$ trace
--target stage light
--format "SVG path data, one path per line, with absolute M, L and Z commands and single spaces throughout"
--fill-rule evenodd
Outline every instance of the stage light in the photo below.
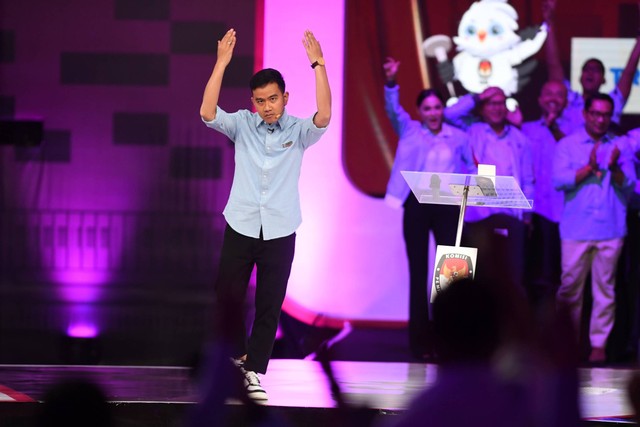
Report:
M 77 364 L 81 365 L 92 364 L 97 364 L 101 358 L 101 342 L 98 327 L 96 321 L 95 307 L 90 304 L 72 304 L 68 309 L 69 323 L 61 342 L 61 349 L 62 359 L 65 364 Z
M 101 343 L 98 336 L 88 337 L 80 337 L 70 336 L 66 334 L 62 336 L 61 345 L 61 349 L 62 363 L 70 365 L 94 365 L 99 363 L 101 358 Z

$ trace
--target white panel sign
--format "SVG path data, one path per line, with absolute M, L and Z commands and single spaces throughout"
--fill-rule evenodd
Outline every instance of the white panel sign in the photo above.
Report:
M 584 63 L 587 59 L 594 58 L 600 59 L 605 65 L 605 76 L 606 82 L 601 88 L 601 92 L 607 93 L 611 92 L 619 80 L 636 40 L 629 38 L 572 38 L 571 53 L 571 87 L 580 94 L 582 92 L 580 81 L 581 69 Z M 640 94 L 638 77 L 640 73 L 636 70 L 630 96 L 623 112 L 627 114 L 636 114 L 640 113 Z
M 437 245 L 437 249 L 434 268 L 430 301 L 433 303 L 438 294 L 442 292 L 449 284 L 456 280 L 467 278 L 475 278 L 475 268 L 477 260 L 477 248 L 454 246 Z

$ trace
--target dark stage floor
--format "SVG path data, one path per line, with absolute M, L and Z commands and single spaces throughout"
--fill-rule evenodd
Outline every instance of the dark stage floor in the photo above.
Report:
M 31 427 L 45 392 L 59 380 L 74 377 L 86 378 L 101 386 L 112 406 L 115 419 L 114 427 L 151 426 L 171 427 L 184 425 L 185 416 L 198 400 L 191 369 L 183 367 L 141 366 L 116 366 L 10 365 L 0 365 L 0 427 Z M 415 396 L 434 382 L 438 371 L 438 365 L 413 362 L 406 349 L 406 330 L 393 330 L 358 329 L 342 335 L 331 347 L 332 365 L 337 383 L 347 404 L 354 407 L 367 407 L 369 416 L 387 421 L 406 409 Z M 337 405 L 321 365 L 310 357 L 306 359 L 273 359 L 262 382 L 269 394 L 268 408 L 293 426 L 331 425 L 337 411 Z M 626 367 L 579 368 L 579 387 L 582 415 L 589 425 L 634 424 L 631 420 L 632 410 L 626 396 L 626 385 L 634 369 Z M 242 408 L 238 401 L 227 401 L 229 407 Z
M 0 377 L 3 383 L 0 389 L 0 426 L 30 427 L 45 391 L 60 379 L 72 377 L 87 378 L 100 385 L 113 407 L 115 426 L 181 426 L 187 412 L 198 399 L 189 368 L 173 367 L 76 366 L 36 365 L 0 365 Z M 436 377 L 438 369 L 437 365 L 420 363 L 335 361 L 332 366 L 345 401 L 348 405 L 370 408 L 372 418 L 393 417 L 407 408 L 415 395 L 432 384 Z M 268 406 L 292 425 L 309 426 L 322 425 L 330 420 L 337 406 L 319 362 L 307 360 L 276 359 L 271 362 L 269 373 L 263 377 L 263 384 L 269 393 Z M 592 425 L 631 424 L 632 411 L 627 401 L 625 388 L 632 370 L 619 368 L 583 368 L 579 370 L 580 382 L 580 400 L 583 417 Z M 228 405 L 239 405 L 238 401 L 228 401 Z

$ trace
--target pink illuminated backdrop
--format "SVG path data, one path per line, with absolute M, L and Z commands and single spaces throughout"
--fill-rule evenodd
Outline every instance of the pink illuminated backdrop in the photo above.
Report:
M 344 7 L 343 0 L 329 0 L 321 2 L 300 2 L 293 0 L 265 0 L 264 39 L 264 67 L 273 67 L 282 71 L 290 94 L 288 112 L 298 116 L 307 116 L 315 113 L 315 97 L 313 76 L 301 42 L 303 31 L 309 27 L 322 44 L 332 90 L 333 112 L 331 125 L 323 139 L 305 154 L 300 185 L 302 202 L 303 223 L 298 232 L 296 253 L 285 309 L 295 316 L 305 312 L 307 322 L 315 316 L 341 320 L 368 321 L 398 323 L 407 319 L 408 291 L 408 276 L 401 227 L 402 211 L 389 208 L 381 200 L 362 194 L 351 185 L 343 169 L 342 154 L 342 122 Z M 383 102 L 381 88 L 379 100 Z

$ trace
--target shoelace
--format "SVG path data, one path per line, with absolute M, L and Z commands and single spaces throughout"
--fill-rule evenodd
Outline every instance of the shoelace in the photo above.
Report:
M 251 371 L 245 371 L 245 377 L 250 385 L 260 385 L 260 381 L 258 376 L 255 372 Z

